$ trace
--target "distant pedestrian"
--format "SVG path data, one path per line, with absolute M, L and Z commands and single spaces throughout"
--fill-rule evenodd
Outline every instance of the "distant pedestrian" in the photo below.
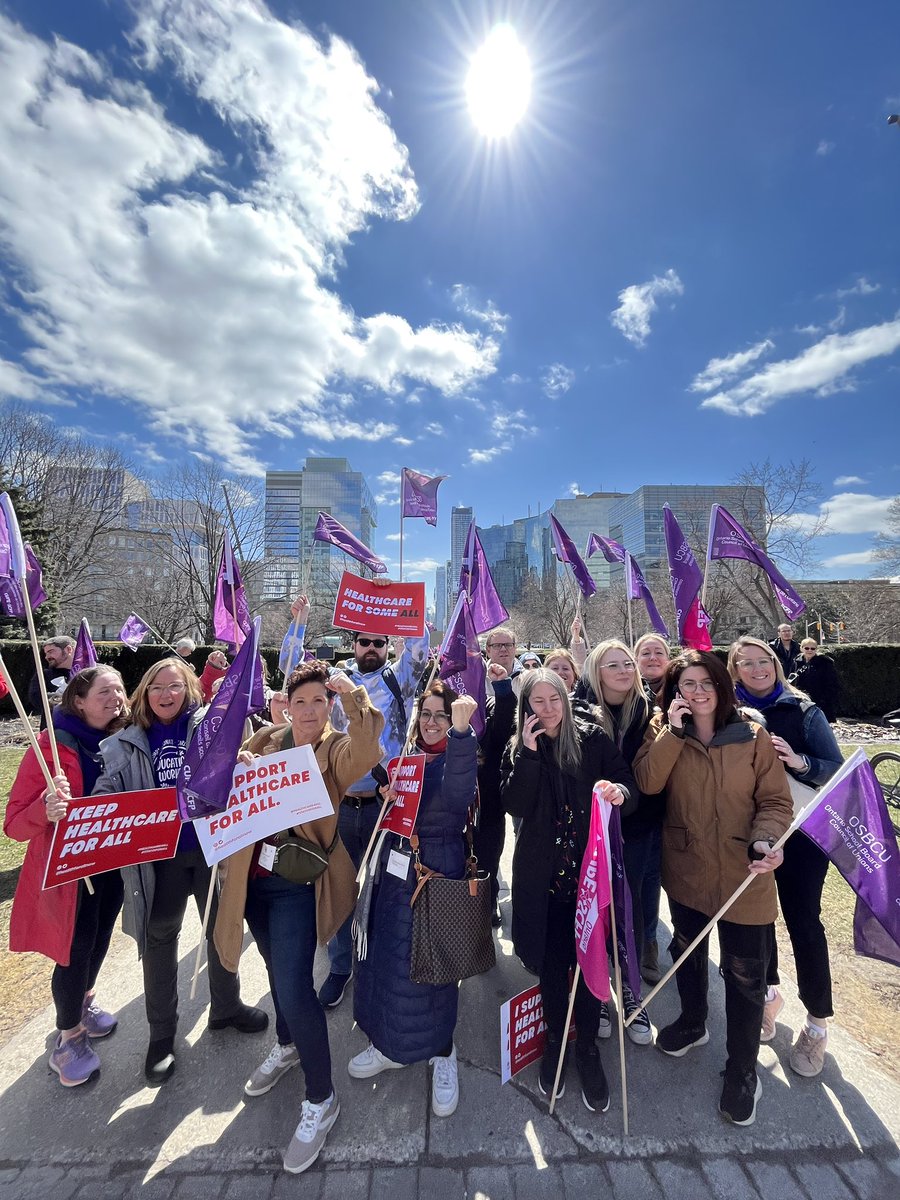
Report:
M 776 638 L 769 643 L 770 648 L 774 651 L 780 661 L 786 677 L 794 670 L 794 663 L 800 652 L 800 646 L 793 636 L 792 625 L 784 623 L 778 626 Z
M 806 638 L 800 644 L 800 655 L 795 661 L 790 682 L 807 694 L 822 711 L 831 724 L 837 719 L 840 696 L 840 681 L 834 661 L 829 657 L 820 653 L 817 642 L 811 638 Z

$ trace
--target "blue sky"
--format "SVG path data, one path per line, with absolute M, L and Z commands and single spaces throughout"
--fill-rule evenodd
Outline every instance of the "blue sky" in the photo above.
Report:
M 405 559 L 420 576 L 448 557 L 450 505 L 471 504 L 481 525 L 510 519 L 576 490 L 630 490 L 644 483 L 726 482 L 751 461 L 813 459 L 832 531 L 819 548 L 825 578 L 869 575 L 868 549 L 900 484 L 897 408 L 900 355 L 899 225 L 900 131 L 884 118 L 900 108 L 900 7 L 876 0 L 859 16 L 837 0 L 733 4 L 566 0 L 497 4 L 444 0 L 281 0 L 131 0 L 0 0 L 0 232 L 4 282 L 0 324 L 0 392 L 32 403 L 54 421 L 117 440 L 145 472 L 195 453 L 219 455 L 235 471 L 290 469 L 309 454 L 346 455 L 381 499 L 375 550 L 395 557 L 397 474 L 402 466 L 444 475 L 439 528 L 407 522 Z M 511 23 L 531 59 L 533 90 L 528 113 L 507 139 L 485 139 L 467 109 L 464 84 L 470 58 L 497 21 Z

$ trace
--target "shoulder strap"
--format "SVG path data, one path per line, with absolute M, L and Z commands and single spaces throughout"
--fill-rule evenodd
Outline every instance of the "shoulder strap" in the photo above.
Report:
M 385 683 L 399 707 L 403 722 L 406 723 L 407 717 L 405 704 L 399 684 L 392 668 L 388 664 L 382 671 L 382 677 Z

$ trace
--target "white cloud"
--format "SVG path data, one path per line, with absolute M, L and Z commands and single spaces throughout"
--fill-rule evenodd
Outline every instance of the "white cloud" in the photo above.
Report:
M 561 363 L 555 363 L 546 368 L 541 378 L 541 385 L 545 395 L 552 399 L 557 399 L 569 391 L 575 378 L 575 372 Z
M 830 154 L 835 148 L 835 143 L 822 139 L 818 144 L 815 152 L 817 156 L 824 157 Z
M 496 446 L 484 449 L 469 449 L 469 458 L 470 464 L 480 464 L 489 463 L 501 453 L 501 448 Z
M 397 533 L 386 534 L 384 540 L 389 541 L 394 541 L 399 542 L 401 534 Z
M 404 448 L 413 445 L 413 439 L 402 436 L 397 436 L 392 439 L 395 444 Z
M 430 558 L 422 558 L 404 563 L 404 573 L 408 570 L 412 572 L 429 572 L 434 571 L 437 567 L 445 565 L 446 560 L 443 562 Z
M 571 482 L 566 490 L 568 496 L 577 497 L 581 492 L 580 485 L 576 482 Z
M 491 431 L 495 436 L 508 439 L 517 434 L 529 435 L 536 431 L 535 425 L 523 409 L 511 410 L 502 410 L 499 406 L 495 406 L 491 422 Z
M 870 534 L 882 531 L 889 514 L 890 507 L 897 497 L 879 497 L 869 494 L 849 492 L 843 492 L 834 495 L 820 505 L 818 514 L 797 514 L 793 521 L 800 528 L 813 526 L 821 516 L 826 516 L 828 521 L 827 532 L 837 534 Z
M 835 568 L 846 567 L 870 564 L 876 561 L 873 556 L 873 550 L 865 550 L 865 551 L 845 553 L 836 555 L 822 560 L 822 565 L 829 568 Z
M 43 42 L 0 14 L 0 63 L 5 99 L 0 111 L 0 205 L 11 286 L 19 291 L 12 310 L 27 343 L 22 370 L 52 392 L 89 391 L 143 410 L 153 428 L 192 451 L 214 443 L 220 456 L 235 469 L 259 470 L 254 450 L 256 434 L 300 429 L 324 441 L 340 437 L 389 438 L 396 426 L 356 419 L 328 387 L 343 380 L 397 394 L 408 379 L 451 395 L 495 371 L 499 348 L 493 335 L 435 324 L 414 328 L 401 316 L 385 313 L 357 316 L 338 296 L 334 283 L 350 238 L 374 221 L 413 218 L 419 201 L 407 154 L 377 104 L 377 85 L 346 41 L 318 39 L 299 23 L 280 22 L 257 0 L 134 0 L 134 43 L 149 71 L 165 65 L 241 145 L 239 169 L 233 169 L 209 143 L 177 125 L 142 83 L 113 77 L 107 63 L 64 41 Z
M 711 391 L 722 386 L 727 378 L 741 373 L 749 365 L 774 348 L 774 343 L 768 338 L 743 351 L 737 352 L 728 357 L 711 359 L 703 370 L 696 376 L 691 385 L 691 390 L 697 392 Z
M 755 416 L 765 412 L 780 400 L 788 396 L 809 393 L 827 395 L 839 390 L 852 388 L 853 380 L 848 378 L 851 371 L 875 359 L 893 354 L 900 346 L 900 316 L 890 321 L 844 334 L 830 334 L 795 357 L 771 363 L 738 383 L 704 400 L 700 407 L 718 409 L 734 416 Z
M 375 500 L 378 505 L 384 507 L 390 507 L 399 506 L 400 502 L 399 493 L 383 493 L 375 495 Z
M 869 295 L 878 292 L 881 286 L 880 284 L 874 284 L 867 280 L 866 276 L 859 276 L 853 285 L 849 287 L 837 290 L 835 294 L 837 298 L 842 298 L 857 295 Z
M 439 422 L 429 422 L 424 428 L 424 432 L 434 436 L 442 436 L 444 433 L 444 428 Z
M 383 472 L 377 476 L 377 481 L 381 486 L 399 485 L 401 478 L 400 473 L 388 470 Z
M 634 346 L 643 347 L 650 332 L 650 318 L 657 308 L 659 300 L 668 296 L 681 296 L 685 289 L 675 270 L 670 268 L 663 276 L 655 276 L 646 283 L 628 286 L 619 293 L 619 305 L 610 315 L 610 321 Z
M 833 481 L 833 485 L 837 487 L 843 487 L 855 485 L 865 485 L 868 481 L 856 475 L 843 475 L 836 477 Z
M 502 313 L 490 299 L 481 304 L 474 298 L 472 290 L 465 285 L 458 283 L 453 285 L 450 294 L 453 302 L 458 311 L 486 326 L 491 332 L 499 334 L 505 332 L 509 318 L 507 314 Z

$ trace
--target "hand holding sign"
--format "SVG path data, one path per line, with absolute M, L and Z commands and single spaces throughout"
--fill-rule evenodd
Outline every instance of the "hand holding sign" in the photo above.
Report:
M 68 805 L 71 799 L 71 794 L 69 782 L 63 774 L 54 776 L 55 791 L 49 791 L 44 795 L 44 799 L 48 821 L 56 823 L 65 817 L 68 810 Z

